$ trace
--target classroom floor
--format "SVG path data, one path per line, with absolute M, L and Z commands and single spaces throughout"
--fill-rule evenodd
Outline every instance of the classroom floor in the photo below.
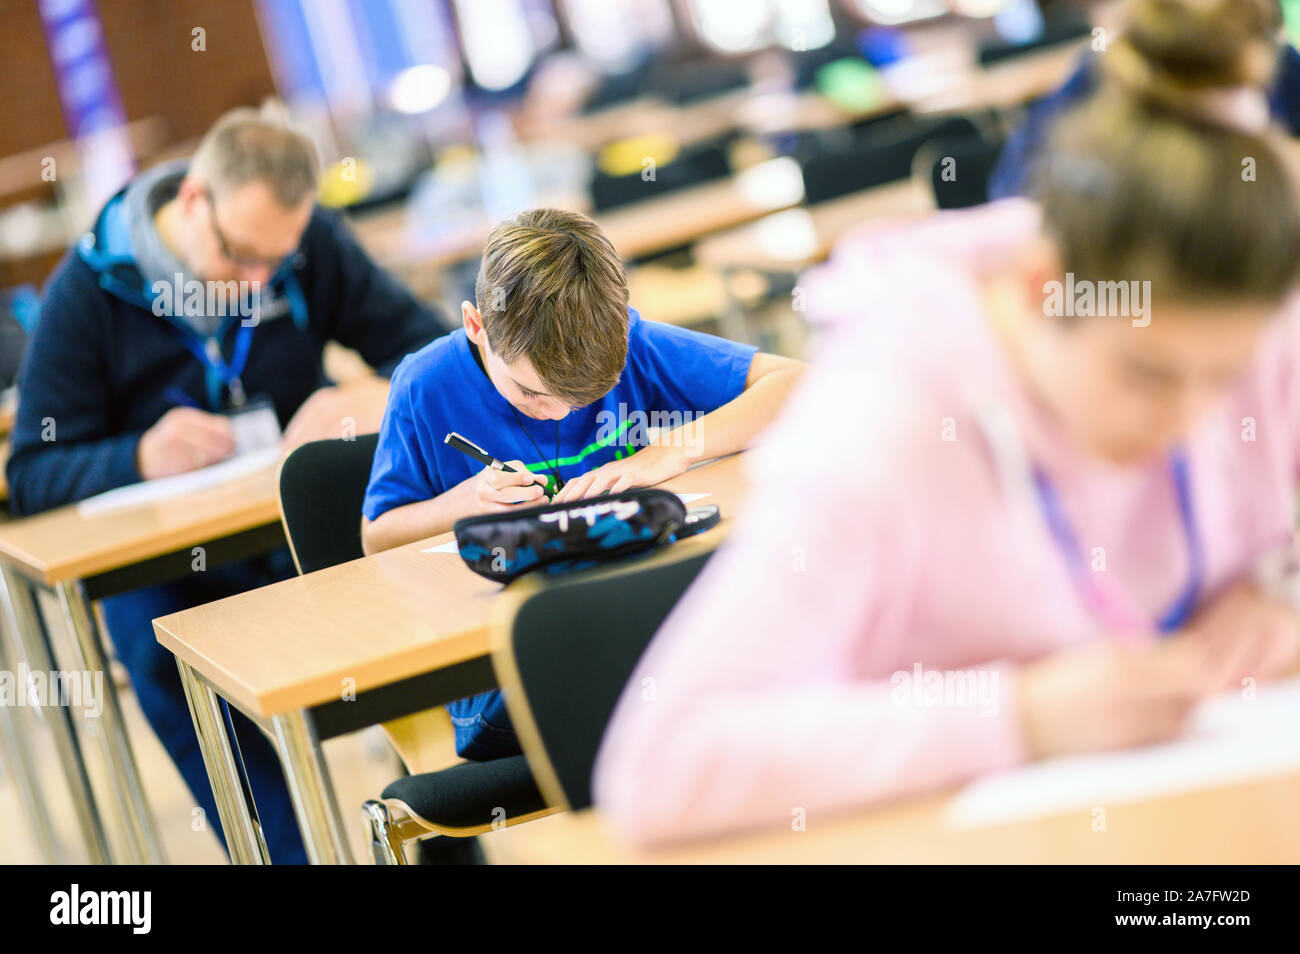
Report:
M 118 693 L 146 792 L 154 811 L 169 864 L 227 864 L 226 856 L 212 830 L 193 824 L 196 806 L 184 782 L 144 718 L 133 692 L 123 681 L 116 665 Z M 376 797 L 388 783 L 401 774 L 398 760 L 378 726 L 365 731 L 327 741 L 324 748 L 339 800 L 340 811 L 358 863 L 370 863 L 365 838 L 359 810 L 365 799 Z M 89 861 L 63 777 L 51 734 L 34 709 L 21 707 L 12 711 L 19 716 L 37 767 L 61 858 L 64 863 L 85 863 Z M 43 860 L 11 774 L 0 758 L 0 864 L 40 864 Z M 97 791 L 107 791 L 101 784 L 103 767 L 96 745 L 83 739 L 85 757 Z M 109 804 L 101 804 L 112 844 L 120 835 Z M 58 615 L 46 612 L 46 620 L 58 620 Z
M 195 803 L 175 768 L 147 724 L 132 692 L 118 688 L 135 753 L 163 840 L 169 864 L 227 864 L 226 856 L 210 829 L 193 830 Z M 364 864 L 368 859 L 360 817 L 360 806 L 400 774 L 398 764 L 380 730 L 374 729 L 325 742 L 325 750 L 355 857 Z M 88 862 L 48 729 L 25 711 L 43 788 L 63 861 L 73 863 Z M 42 863 L 38 845 L 31 832 L 12 777 L 0 765 L 0 831 L 0 864 Z M 98 752 L 90 749 L 86 759 L 97 759 Z

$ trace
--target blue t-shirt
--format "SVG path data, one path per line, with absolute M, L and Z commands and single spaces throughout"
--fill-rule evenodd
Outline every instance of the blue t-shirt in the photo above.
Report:
M 755 348 L 702 333 L 644 320 L 631 308 L 627 362 L 618 385 L 598 402 L 573 410 L 559 422 L 559 452 L 555 460 L 556 423 L 515 414 L 479 366 L 463 328 L 406 357 L 395 371 L 363 508 L 364 516 L 371 521 L 393 508 L 434 498 L 482 470 L 482 465 L 444 443 L 446 434 L 455 431 L 503 461 L 522 460 L 531 471 L 548 476 L 548 490 L 553 490 L 552 468 L 566 481 L 629 454 L 646 443 L 646 428 L 678 426 L 716 409 L 742 394 Z

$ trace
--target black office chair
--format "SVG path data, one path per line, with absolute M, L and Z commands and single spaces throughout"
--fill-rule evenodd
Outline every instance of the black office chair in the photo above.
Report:
M 442 770 L 403 777 L 386 787 L 379 801 L 366 801 L 363 812 L 376 864 L 405 864 L 404 842 L 441 835 L 464 839 L 491 830 L 501 808 L 505 810 L 507 825 L 549 812 L 522 755 L 490 762 L 457 764 Z M 360 536 L 361 510 L 379 435 L 373 434 L 344 439 L 314 441 L 295 448 L 283 461 L 279 477 L 279 497 L 282 520 L 299 573 L 307 573 L 364 556 Z
M 653 635 L 712 555 L 717 542 L 706 538 L 689 539 L 652 554 L 558 580 L 536 579 L 512 588 L 512 605 L 494 634 L 493 663 L 521 743 L 548 803 L 575 811 L 592 805 L 591 775 L 601 739 L 617 702 Z
M 1068 6 L 1060 6 L 1044 12 L 1044 26 L 1039 36 L 1029 42 L 1017 42 L 996 38 L 980 44 L 976 55 L 980 66 L 984 67 L 1031 54 L 1053 46 L 1078 40 L 1092 35 L 1093 25 L 1085 12 Z
M 804 175 L 806 203 L 811 205 L 909 177 L 912 173 L 914 158 L 923 145 L 931 140 L 975 135 L 979 135 L 979 129 L 971 117 L 955 116 L 943 118 L 924 118 L 904 117 L 871 125 L 856 135 L 846 138 L 829 138 L 818 143 L 809 143 L 803 155 L 797 157 Z
M 284 460 L 279 475 L 279 501 L 284 528 L 299 572 L 305 574 L 364 556 L 360 535 L 361 510 L 378 441 L 378 434 L 367 434 L 351 439 L 320 440 L 304 444 L 293 450 Z
M 917 152 L 913 177 L 928 184 L 933 193 L 937 209 L 967 208 L 988 202 L 988 182 L 1004 144 L 1000 137 L 991 139 L 981 135 L 939 138 L 926 143 Z
M 644 92 L 660 96 L 681 107 L 747 88 L 752 80 L 746 63 L 737 61 L 721 61 L 707 57 L 698 57 L 687 61 L 661 61 L 654 64 L 645 79 Z
M 593 206 L 598 212 L 653 198 L 730 175 L 731 168 L 725 144 L 712 143 L 685 149 L 671 161 L 656 166 L 654 180 L 643 180 L 641 169 L 626 175 L 611 175 L 598 170 L 594 173 L 590 186 Z
M 34 315 L 39 306 L 38 301 L 29 305 L 22 290 L 7 290 L 0 292 L 0 391 L 4 391 L 16 382 L 28 335 L 32 329 L 24 324 L 24 316 L 29 321 L 34 321 Z M 36 295 L 28 289 L 28 293 L 34 299 Z

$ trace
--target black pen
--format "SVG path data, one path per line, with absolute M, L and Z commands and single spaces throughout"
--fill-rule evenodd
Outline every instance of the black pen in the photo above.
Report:
M 455 432 L 449 432 L 444 439 L 444 443 L 474 459 L 488 467 L 499 469 L 506 472 L 514 473 L 518 472 L 516 469 L 502 462 L 479 446 Z

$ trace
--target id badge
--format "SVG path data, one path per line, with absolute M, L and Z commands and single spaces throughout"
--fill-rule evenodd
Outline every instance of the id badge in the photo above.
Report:
M 254 399 L 238 407 L 221 412 L 230 419 L 236 446 L 236 456 L 262 450 L 275 445 L 280 441 L 282 433 L 279 422 L 272 403 L 267 399 Z

